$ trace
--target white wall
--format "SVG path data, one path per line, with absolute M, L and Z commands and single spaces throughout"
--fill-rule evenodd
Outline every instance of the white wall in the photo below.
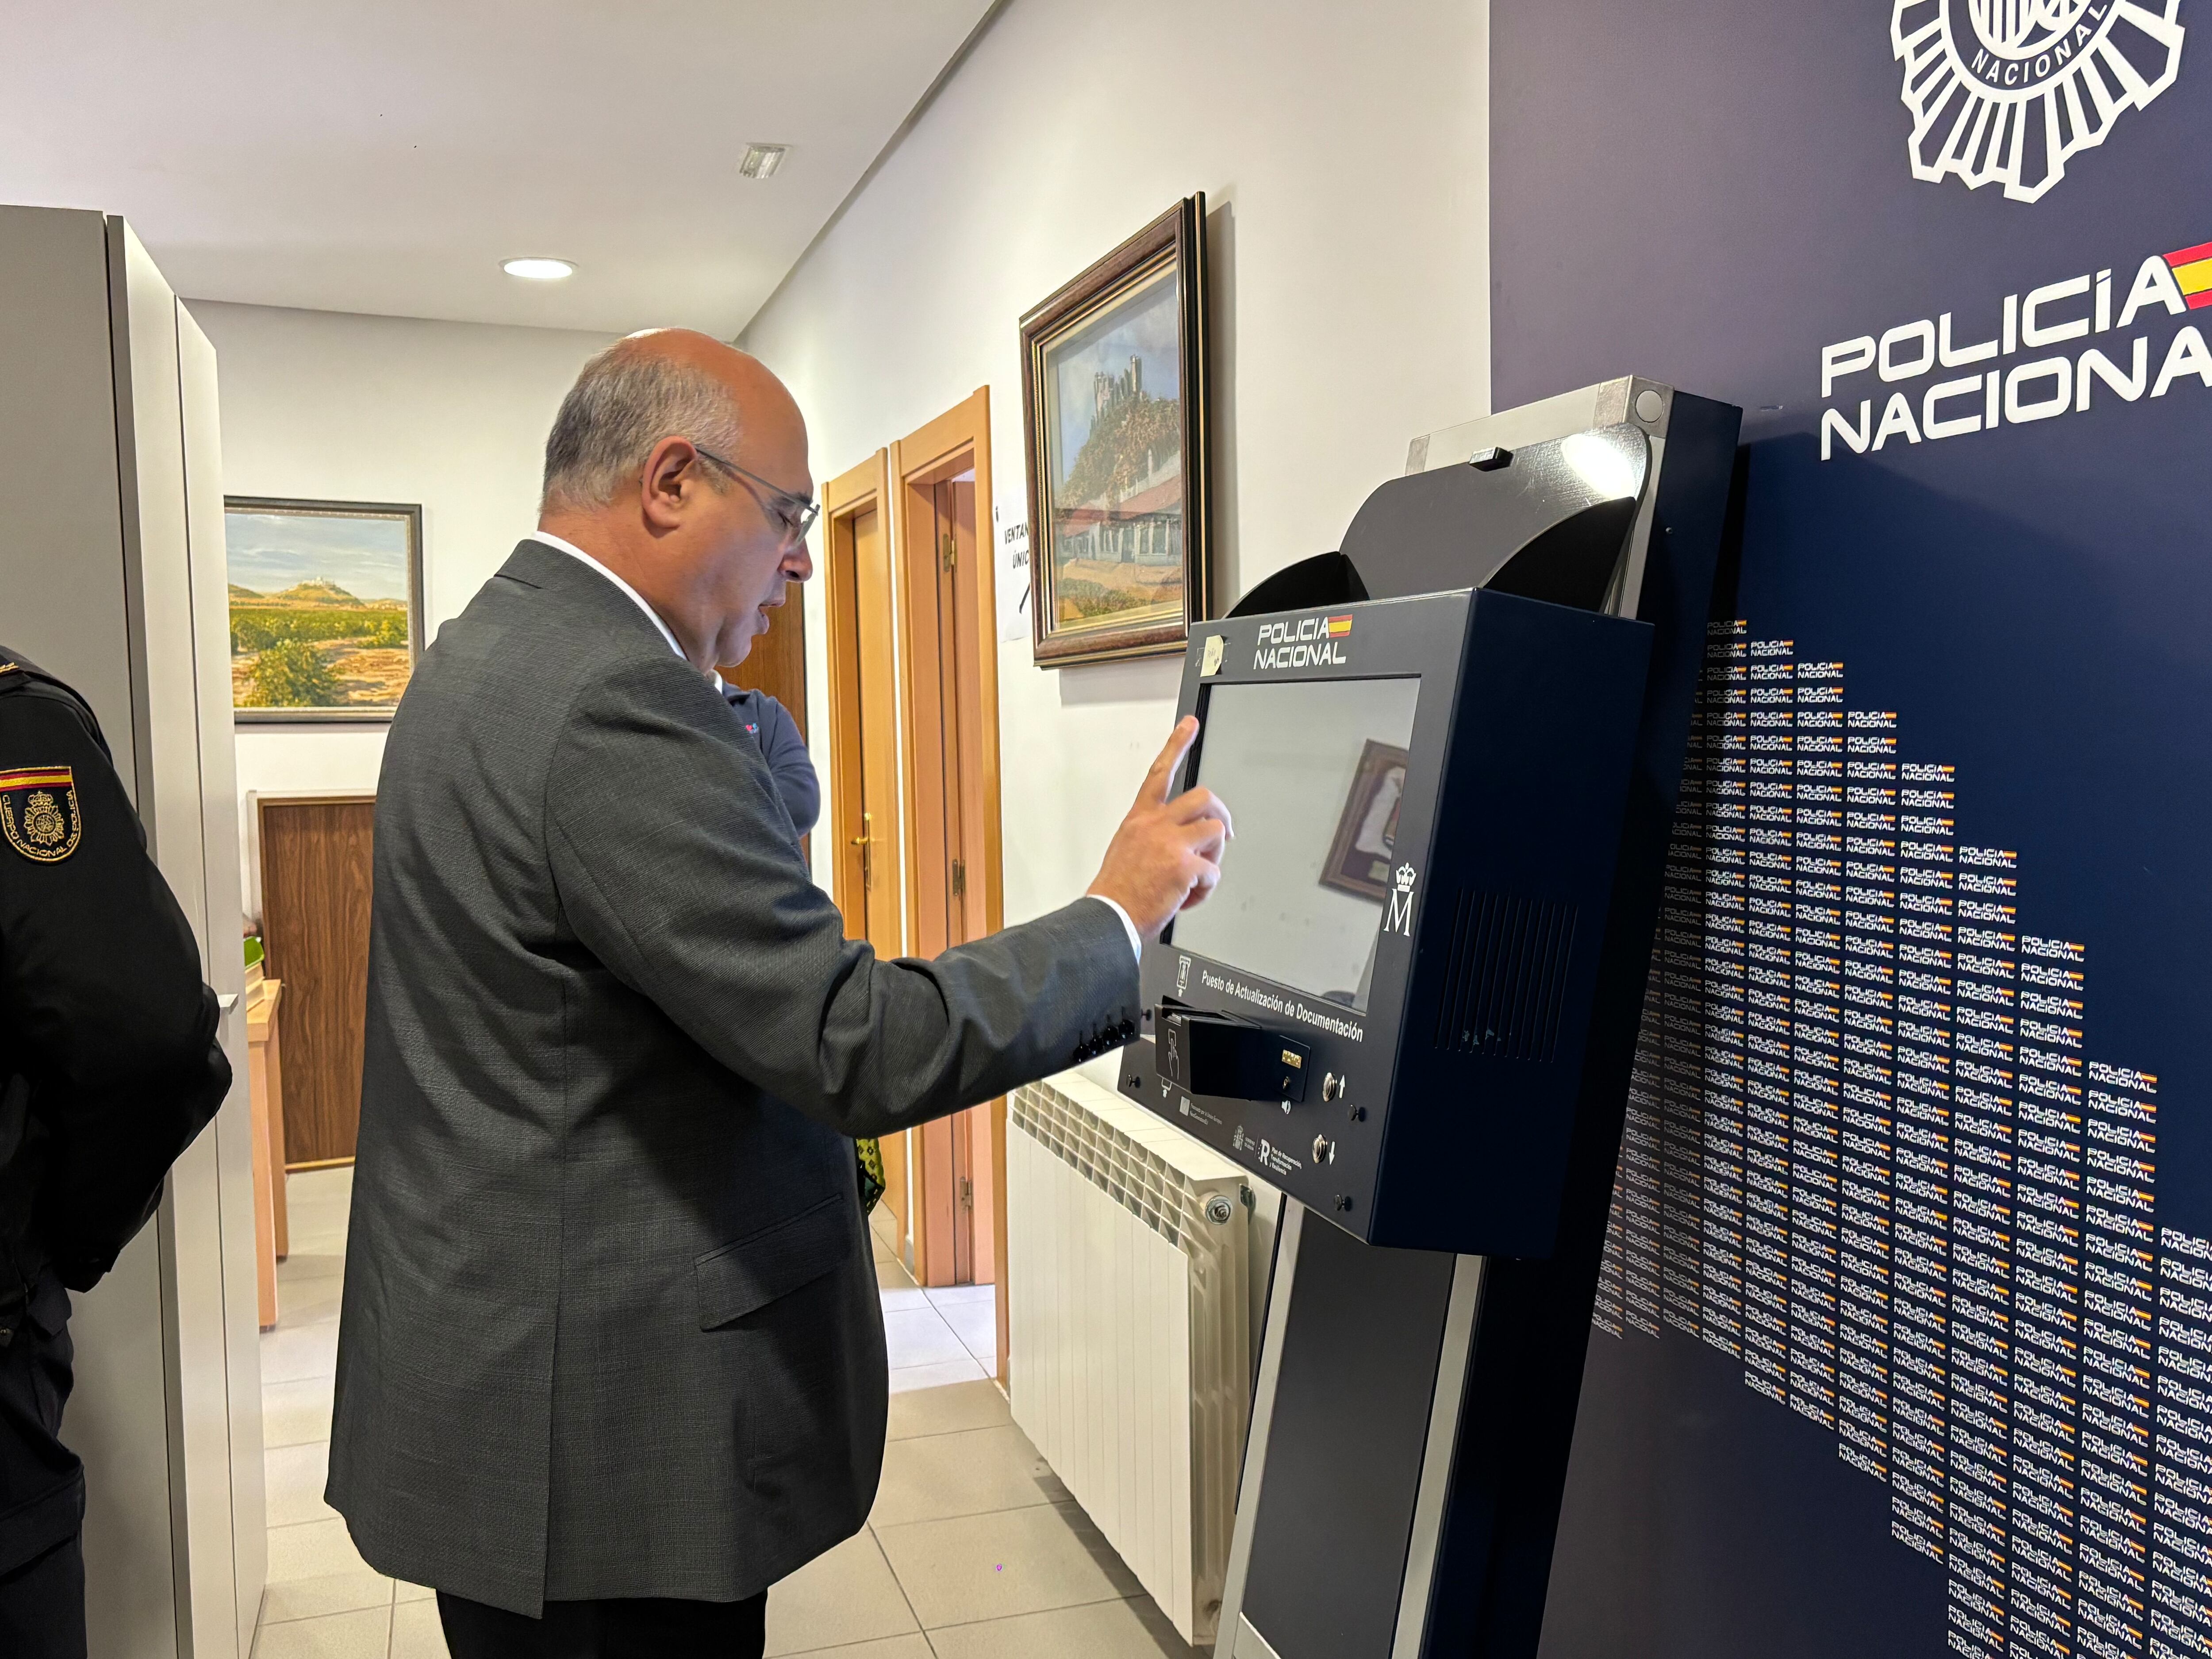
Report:
M 1022 313 L 1184 194 L 1206 191 L 1213 266 L 1216 533 L 1224 603 L 1293 559 L 1333 548 L 1370 489 L 1401 471 L 1409 438 L 1488 411 L 1486 0 L 1411 0 L 1352 7 L 1316 0 L 1194 4 L 1184 0 L 1012 0 L 879 173 L 750 327 L 743 341 L 787 379 L 809 417 L 817 477 L 831 477 L 988 383 L 997 504 L 1009 523 L 1025 517 L 1018 322 Z M 1079 893 L 1170 720 L 1179 659 L 1041 672 L 1025 639 L 1000 648 L 1006 919 L 1037 915 Z M 807 596 L 813 732 L 828 733 L 819 591 Z
M 584 360 L 611 337 L 574 331 L 319 313 L 194 301 L 189 305 L 217 349 L 225 488 L 227 494 L 420 503 L 423 509 L 426 633 L 459 611 L 534 525 L 544 441 L 558 404 Z M 381 760 L 384 726 L 241 726 L 236 749 L 240 791 L 373 790 Z M 258 909 L 251 861 L 246 872 L 248 908 Z

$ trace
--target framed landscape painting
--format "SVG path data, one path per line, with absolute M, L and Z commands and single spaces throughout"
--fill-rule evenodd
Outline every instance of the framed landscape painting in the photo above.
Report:
M 1212 614 L 1207 523 L 1206 310 L 1203 195 L 1186 198 L 1034 309 L 1021 322 L 1033 588 L 1032 631 L 1035 660 L 1043 667 L 1182 651 L 1189 624 Z
M 388 720 L 395 711 L 422 647 L 422 509 L 416 505 L 228 497 L 225 505 L 234 702 L 239 720 L 269 722 Z

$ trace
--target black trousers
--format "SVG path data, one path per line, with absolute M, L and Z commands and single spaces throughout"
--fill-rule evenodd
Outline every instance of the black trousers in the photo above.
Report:
M 74 1534 L 37 1557 L 0 1577 L 0 1654 L 13 1659 L 86 1659 L 88 1640 L 85 1607 L 85 1581 L 80 1536 Z
M 0 1655 L 8 1659 L 84 1659 L 88 1649 L 81 1534 L 84 1503 L 82 1464 L 58 1438 L 63 1412 L 72 1385 L 73 1349 L 67 1328 L 70 1298 L 50 1272 L 40 1276 L 27 1310 L 11 1310 L 8 1340 L 0 1346 Z
M 451 1659 L 760 1659 L 763 1650 L 766 1592 L 741 1602 L 724 1603 L 667 1599 L 611 1600 L 546 1603 L 542 1619 L 532 1619 L 441 1592 L 436 1598 Z

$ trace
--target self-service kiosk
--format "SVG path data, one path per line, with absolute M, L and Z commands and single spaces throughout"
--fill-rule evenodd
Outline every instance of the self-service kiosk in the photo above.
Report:
M 1237 827 L 1217 890 L 1144 952 L 1145 1037 L 1122 1053 L 1122 1090 L 1285 1194 L 1217 1650 L 1218 1659 L 1376 1659 L 1535 1654 L 1659 894 L 1733 473 L 1740 411 L 1631 378 L 1415 440 L 1406 475 L 1376 489 L 1334 553 L 1263 582 L 1228 619 L 1193 627 L 1178 710 L 1202 723 L 1184 771 L 1230 803 Z

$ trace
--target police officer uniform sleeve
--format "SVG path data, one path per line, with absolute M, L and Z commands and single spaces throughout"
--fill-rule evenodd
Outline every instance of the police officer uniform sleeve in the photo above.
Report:
M 0 671 L 0 1066 L 29 1088 L 31 1112 L 47 1134 L 46 1168 L 30 1231 L 69 1287 L 82 1291 L 98 1280 L 152 1212 L 167 1168 L 217 1110 L 231 1084 L 230 1065 L 216 1041 L 218 1003 L 202 979 L 198 951 L 177 901 L 147 853 L 144 834 L 88 713 L 65 690 Z

